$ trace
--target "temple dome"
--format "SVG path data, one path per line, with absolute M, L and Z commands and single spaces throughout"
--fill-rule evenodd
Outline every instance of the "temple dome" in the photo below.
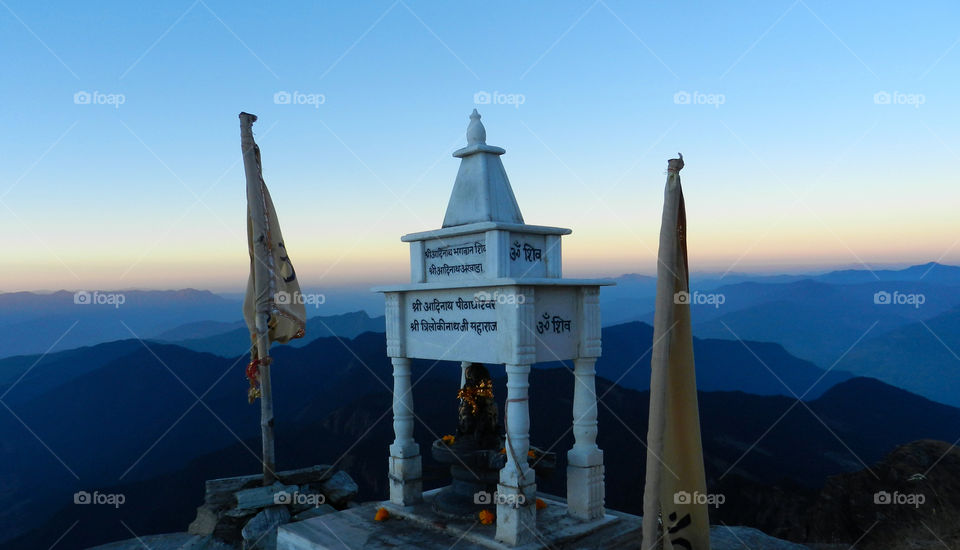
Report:
M 461 163 L 448 204 L 443 223 L 444 228 L 472 223 L 488 221 L 523 224 L 523 218 L 500 158 L 505 153 L 504 149 L 486 144 L 486 131 L 480 119 L 481 115 L 474 109 L 466 132 L 467 146 L 454 152 L 453 156 L 461 159 Z

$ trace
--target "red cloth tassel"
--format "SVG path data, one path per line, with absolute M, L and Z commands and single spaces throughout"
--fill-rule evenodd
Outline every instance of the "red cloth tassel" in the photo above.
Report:
M 257 399 L 261 397 L 260 384 L 260 377 L 259 366 L 261 362 L 260 359 L 254 359 L 246 366 L 246 376 L 250 384 L 248 391 L 248 402 L 251 404 Z

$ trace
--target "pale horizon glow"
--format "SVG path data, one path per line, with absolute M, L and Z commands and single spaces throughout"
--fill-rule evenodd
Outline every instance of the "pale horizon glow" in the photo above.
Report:
M 933 261 L 960 265 L 960 195 L 953 169 L 960 161 L 960 114 L 955 98 L 960 72 L 955 24 L 960 7 L 946 1 L 922 10 L 825 2 L 770 2 L 739 9 L 707 3 L 688 8 L 609 1 L 574 5 L 490 3 L 487 9 L 413 1 L 324 6 L 242 6 L 213 1 L 140 7 L 117 2 L 96 8 L 11 1 L 0 12 L 0 45 L 8 52 L 0 101 L 5 156 L 0 165 L 0 228 L 6 236 L 0 273 L 0 291 L 196 288 L 239 293 L 247 280 L 245 202 L 237 113 L 247 110 L 261 117 L 254 128 L 285 239 L 303 287 L 360 287 L 408 280 L 408 249 L 400 235 L 439 228 L 459 163 L 450 153 L 465 144 L 467 117 L 475 106 L 482 113 L 489 144 L 506 148 L 503 161 L 527 223 L 573 228 L 563 242 L 564 276 L 609 278 L 630 272 L 654 276 L 666 161 L 683 151 L 691 269 L 695 273 L 815 273 L 834 269 L 902 267 Z M 77 92 L 123 95 L 120 106 L 74 102 Z M 274 94 L 287 91 L 324 98 L 318 105 L 276 103 Z M 522 104 L 483 103 L 482 92 L 499 92 L 505 101 L 523 96 Z

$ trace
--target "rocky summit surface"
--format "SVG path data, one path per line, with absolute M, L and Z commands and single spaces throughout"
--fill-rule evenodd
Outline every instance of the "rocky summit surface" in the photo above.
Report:
M 744 527 L 713 527 L 711 531 L 711 550 L 742 550 L 746 548 L 753 550 L 842 550 L 850 549 L 845 545 L 814 546 L 810 547 L 770 537 L 755 529 Z M 233 546 L 227 545 L 212 538 L 180 533 L 157 535 L 128 540 L 97 547 L 93 550 L 142 550 L 145 546 L 151 550 L 236 550 Z M 461 543 L 456 547 L 466 549 L 470 547 Z
M 858 547 L 884 549 L 959 547 L 960 543 L 960 525 L 956 520 L 960 514 L 960 449 L 943 441 L 921 440 L 898 447 L 881 461 L 862 471 L 828 478 L 817 502 L 817 513 L 811 517 L 808 540 L 829 542 L 841 538 L 854 541 L 863 537 Z
M 781 510 L 777 538 L 751 527 L 716 525 L 711 529 L 712 549 L 717 550 L 748 548 L 755 550 L 841 550 L 853 545 L 862 550 L 960 548 L 960 526 L 954 519 L 960 515 L 960 449 L 944 441 L 920 440 L 896 448 L 881 460 L 860 471 L 829 477 L 821 489 L 804 495 L 783 493 L 781 504 L 770 505 Z M 257 549 L 271 550 L 276 547 L 277 526 L 311 519 L 348 509 L 356 515 L 376 503 L 359 506 L 350 500 L 356 496 L 356 483 L 345 473 L 321 465 L 280 474 L 278 483 L 263 487 L 257 475 L 208 481 L 205 500 L 188 532 L 148 536 L 101 546 L 98 550 L 124 550 L 138 548 L 196 550 Z
M 309 537 L 301 537 L 300 542 L 290 546 L 297 536 L 286 532 L 281 548 L 324 548 L 330 546 L 372 550 L 381 548 L 414 547 L 425 550 L 455 546 L 466 548 L 489 548 L 489 544 L 481 544 L 465 535 L 474 530 L 490 530 L 490 538 L 496 527 L 465 524 L 463 533 L 438 528 L 434 522 L 413 521 L 399 513 L 388 515 L 388 521 L 378 521 L 381 502 L 354 503 L 358 487 L 349 475 L 328 466 L 315 466 L 278 473 L 276 483 L 264 486 L 260 474 L 206 481 L 204 500 L 187 532 L 143 536 L 96 547 L 96 550 L 138 550 L 145 547 L 154 550 L 275 550 L 278 546 L 278 529 L 287 524 L 291 533 L 318 533 L 325 537 L 319 546 Z M 607 549 L 632 548 L 639 544 L 641 517 L 610 510 L 612 523 L 590 537 L 573 534 L 561 547 L 581 548 L 588 539 Z M 711 530 L 712 549 L 731 550 L 746 547 L 756 550 L 802 550 L 808 547 L 774 538 L 750 527 L 713 526 Z M 562 530 L 565 522 L 570 523 L 561 498 L 537 513 L 547 515 L 554 515 L 544 526 Z
M 886 550 L 948 548 L 960 548 L 960 525 L 956 520 L 960 513 L 960 448 L 942 441 L 919 440 L 898 447 L 878 462 L 859 471 L 829 477 L 820 491 L 797 506 L 804 514 L 784 523 L 789 526 L 783 538 L 807 541 L 813 548 L 829 550 L 838 545 L 847 548 L 856 542 L 856 548 L 866 550 Z
M 122 550 L 147 547 L 153 550 L 223 550 L 232 549 L 255 550 L 274 550 L 277 545 L 277 530 L 280 525 L 314 518 L 348 508 L 357 494 L 358 486 L 348 474 L 325 465 L 320 465 L 276 473 L 276 483 L 264 486 L 261 474 L 210 480 L 206 482 L 204 503 L 198 508 L 196 517 L 188 528 L 188 532 L 141 537 L 97 547 L 100 550 Z
M 765 534 L 753 528 L 737 526 L 713 526 L 711 530 L 711 550 L 742 550 L 746 548 L 753 550 L 848 550 L 848 545 L 838 546 L 834 545 L 814 546 L 807 546 L 778 539 Z M 142 550 L 145 546 L 153 550 L 234 550 L 241 547 L 224 543 L 210 536 L 191 535 L 187 533 L 170 533 L 172 534 L 155 535 L 117 542 L 97 547 L 93 550 Z M 465 549 L 477 547 L 459 540 L 456 547 Z M 412 527 L 401 527 L 392 527 L 399 532 Z M 429 542 L 429 537 L 421 536 L 422 541 Z M 627 548 L 639 546 L 639 540 L 635 546 L 628 543 Z
M 91 550 L 131 550 L 147 548 L 151 550 L 235 550 L 234 546 L 218 541 L 211 536 L 200 536 L 187 533 L 172 533 L 168 534 L 150 535 L 111 543 L 96 547 Z
M 722 550 L 747 549 L 754 550 L 807 550 L 808 546 L 772 537 L 754 528 L 738 526 L 712 526 L 710 533 L 711 550 Z

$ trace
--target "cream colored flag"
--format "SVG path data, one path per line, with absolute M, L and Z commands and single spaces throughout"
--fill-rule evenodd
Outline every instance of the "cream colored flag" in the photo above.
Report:
M 255 115 L 241 113 L 241 139 L 247 186 L 246 190 L 248 207 L 247 225 L 250 271 L 243 308 L 244 317 L 251 335 L 252 344 L 256 346 L 258 333 L 268 332 L 269 342 L 285 343 L 292 339 L 303 337 L 305 329 L 306 311 L 294 268 L 287 254 L 274 206 L 262 176 L 260 151 L 253 138 L 252 125 L 257 119 Z M 259 350 L 260 357 L 267 356 L 267 350 Z M 258 313 L 261 321 L 258 326 Z
M 679 174 L 684 162 L 681 156 L 669 161 L 660 236 L 652 361 L 646 483 L 644 493 L 643 550 L 658 548 L 661 537 L 663 549 L 709 550 L 709 520 L 696 386 L 689 305 L 689 276 L 687 260 L 685 209 Z M 657 532 L 658 513 L 662 517 L 663 537 Z

